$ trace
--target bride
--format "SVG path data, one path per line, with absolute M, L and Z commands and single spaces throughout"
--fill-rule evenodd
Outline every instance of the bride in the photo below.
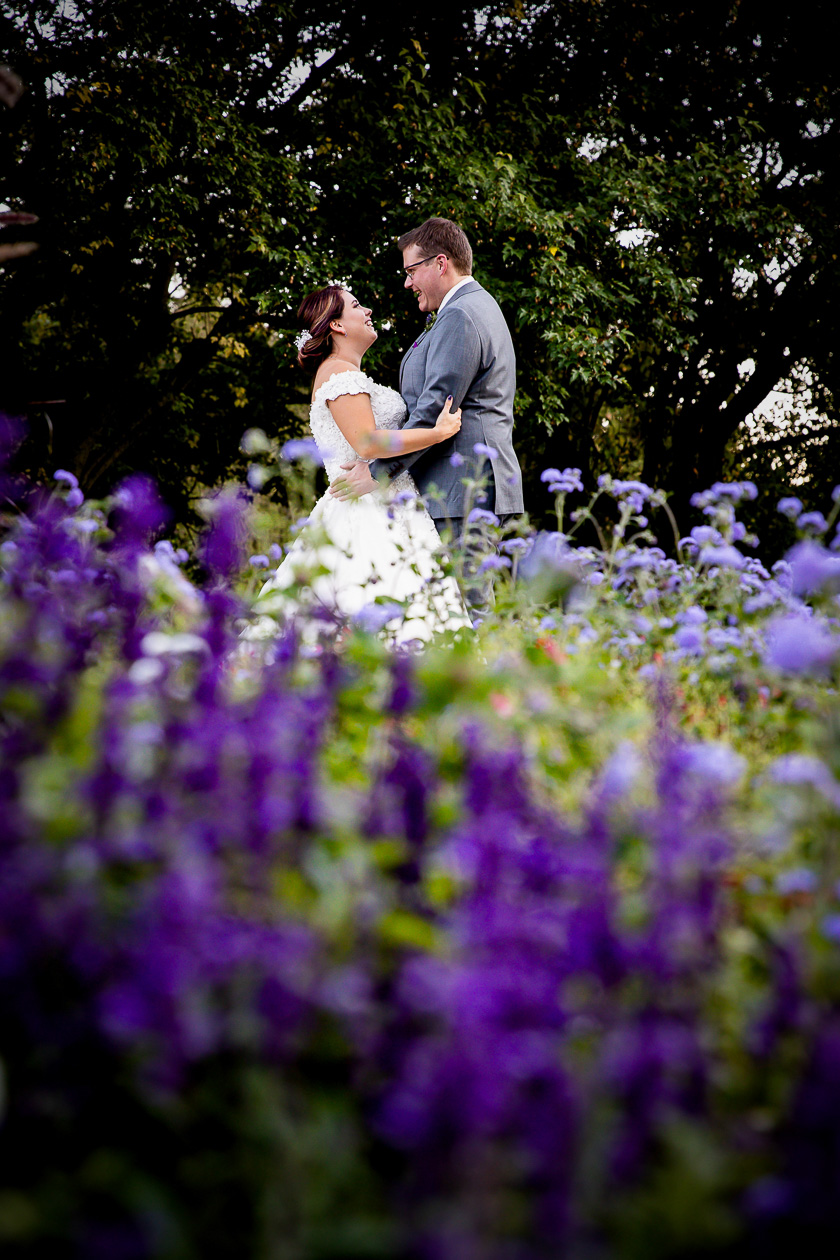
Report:
M 401 643 L 430 639 L 435 632 L 471 625 L 456 580 L 444 574 L 440 561 L 440 537 L 407 470 L 385 487 L 357 499 L 341 500 L 327 492 L 319 499 L 291 550 L 258 595 L 254 612 L 285 617 L 301 611 L 342 623 L 351 620 L 373 631 L 388 626 L 388 636 Z M 358 458 L 364 461 L 412 453 L 452 438 L 461 427 L 461 410 L 451 411 L 449 398 L 434 427 L 400 431 L 407 410 L 400 393 L 375 381 L 360 369 L 363 355 L 378 338 L 370 313 L 348 289 L 331 284 L 305 297 L 297 314 L 303 330 L 298 340 L 298 364 L 314 377 L 309 424 L 330 481 L 340 473 L 340 466 Z M 245 631 L 248 638 L 264 638 L 277 632 L 272 616 L 262 616 Z

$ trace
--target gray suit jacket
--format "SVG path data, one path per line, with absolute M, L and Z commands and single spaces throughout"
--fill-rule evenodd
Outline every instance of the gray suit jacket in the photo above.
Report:
M 509 330 L 496 300 L 473 279 L 449 299 L 431 328 L 423 333 L 405 355 L 400 368 L 400 391 L 410 412 L 403 428 L 433 427 L 448 395 L 453 395 L 453 407 L 462 407 L 462 428 L 454 438 L 419 452 L 370 464 L 374 476 L 392 478 L 409 467 L 434 519 L 463 517 L 465 487 L 462 479 L 481 469 L 489 478 L 488 506 L 500 515 L 523 512 L 521 472 L 512 444 L 515 383 L 515 357 Z M 490 462 L 473 452 L 476 442 L 493 448 L 498 454 Z M 455 451 L 464 462 L 450 462 Z

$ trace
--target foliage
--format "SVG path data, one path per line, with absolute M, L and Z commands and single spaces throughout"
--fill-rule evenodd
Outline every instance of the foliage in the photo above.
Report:
M 548 469 L 544 481 L 559 529 L 495 541 L 484 513 L 478 519 L 499 576 L 497 610 L 469 640 L 401 653 L 358 628 L 315 644 L 293 624 L 281 626 L 266 660 L 239 638 L 260 574 L 248 566 L 245 500 L 227 491 L 207 499 L 200 585 L 185 580 L 186 554 L 158 541 L 167 512 L 150 482 L 133 477 L 104 502 L 86 502 L 72 472 L 58 471 L 51 491 L 5 479 L 5 501 L 19 504 L 0 545 L 2 755 L 0 1049 L 5 1077 L 0 1228 L 7 1255 L 308 1257 L 680 1256 L 837 1243 L 835 1207 L 840 914 L 838 910 L 837 553 L 829 544 L 838 507 L 822 519 L 790 497 L 780 506 L 801 532 L 796 549 L 770 573 L 753 560 L 738 510 L 756 491 L 749 483 L 717 485 L 696 501 L 704 516 L 670 560 L 646 538 L 646 506 L 662 497 L 641 483 L 605 480 L 581 508 L 579 471 Z M 607 499 L 615 504 L 598 550 L 573 540 Z
M 8 396 L 33 415 L 30 466 L 70 465 L 91 493 L 103 493 L 116 476 L 141 466 L 152 472 L 183 520 L 188 499 L 232 471 L 237 434 L 254 424 L 283 438 L 301 431 L 294 407 L 306 400 L 293 366 L 289 334 L 301 293 L 331 277 L 350 279 L 372 304 L 386 331 L 371 362 L 390 381 L 416 322 L 396 281 L 395 236 L 431 212 L 463 221 L 476 247 L 476 275 L 499 297 L 512 328 L 519 362 L 518 438 L 532 501 L 546 461 L 670 486 L 681 500 L 718 478 L 737 447 L 754 445 L 745 418 L 793 367 L 808 374 L 827 438 L 835 426 L 836 360 L 836 188 L 829 174 L 836 148 L 834 6 L 820 2 L 809 21 L 744 0 L 664 12 L 649 3 L 426 5 L 396 23 L 384 22 L 363 5 L 215 1 L 200 8 L 181 2 L 66 6 L 30 0 L 6 24 L 8 55 L 29 88 L 8 118 L 6 199 L 40 216 L 41 248 L 4 278 L 2 336 L 22 348 L 19 376 L 4 383 Z M 778 460 L 797 459 L 803 483 L 821 472 L 825 450 L 793 432 L 749 474 L 782 476 Z

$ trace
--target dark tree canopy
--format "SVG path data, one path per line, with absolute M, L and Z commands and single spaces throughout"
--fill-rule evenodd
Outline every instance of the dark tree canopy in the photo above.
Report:
M 21 347 L 3 373 L 7 404 L 29 414 L 28 461 L 35 467 L 71 466 L 91 492 L 104 492 L 128 469 L 145 468 L 183 515 L 192 486 L 214 482 L 234 468 L 241 431 L 299 432 L 305 381 L 293 363 L 294 312 L 303 293 L 331 278 L 348 280 L 387 325 L 370 362 L 383 379 L 395 380 L 401 350 L 416 332 L 417 314 L 400 289 L 395 237 L 432 213 L 461 221 L 474 243 L 477 276 L 499 299 L 511 323 L 519 361 L 518 436 L 535 515 L 544 508 L 538 472 L 548 464 L 636 475 L 685 497 L 730 470 L 784 480 L 786 462 L 818 490 L 840 475 L 836 446 L 838 250 L 836 5 L 820 0 L 799 16 L 745 0 L 672 8 L 630 0 L 467 5 L 436 2 L 385 21 L 378 6 L 235 0 L 67 3 L 21 2 L 4 22 L 4 57 L 28 86 L 20 102 L 2 115 L 3 197 L 10 207 L 38 214 L 39 251 L 8 266 L 0 282 L 3 345 Z M 779 434 L 744 429 L 745 418 L 795 365 L 826 420 Z

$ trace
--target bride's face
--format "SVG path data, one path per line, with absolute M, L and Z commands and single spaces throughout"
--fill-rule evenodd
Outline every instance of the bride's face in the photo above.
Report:
M 366 308 L 349 290 L 343 290 L 344 306 L 341 316 L 330 325 L 336 334 L 335 340 L 340 345 L 345 342 L 367 349 L 379 336 L 373 325 L 370 308 Z M 341 333 L 346 333 L 346 339 Z

